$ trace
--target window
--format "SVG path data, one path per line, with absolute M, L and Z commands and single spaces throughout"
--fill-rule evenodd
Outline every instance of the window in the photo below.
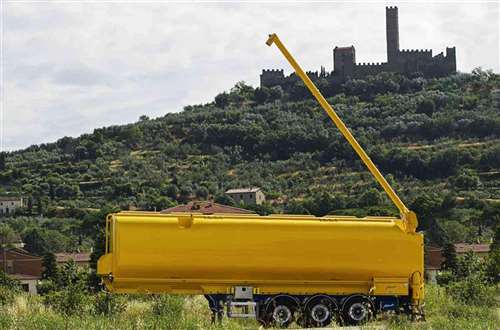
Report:
M 28 292 L 29 292 L 29 284 L 27 283 L 23 283 L 22 286 L 23 291 Z

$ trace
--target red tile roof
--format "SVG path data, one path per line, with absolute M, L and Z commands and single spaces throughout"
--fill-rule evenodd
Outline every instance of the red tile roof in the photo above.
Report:
M 476 253 L 488 253 L 490 250 L 490 244 L 475 244 L 459 243 L 454 245 L 456 253 L 465 253 L 469 251 L 472 251 Z
M 90 260 L 90 253 L 55 253 L 56 261 L 56 262 L 61 263 L 66 262 L 70 260 L 72 260 L 75 262 L 89 262 Z
M 160 213 L 172 213 L 176 212 L 197 213 L 207 214 L 222 213 L 252 214 L 255 212 L 249 210 L 220 204 L 208 201 L 201 201 L 199 202 L 190 202 L 187 204 L 178 205 L 161 211 Z

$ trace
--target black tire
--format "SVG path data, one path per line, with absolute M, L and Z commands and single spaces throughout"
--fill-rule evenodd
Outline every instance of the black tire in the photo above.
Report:
M 292 297 L 288 296 L 280 296 L 273 298 L 267 303 L 263 309 L 263 314 L 259 318 L 259 322 L 265 327 L 286 328 L 293 323 L 295 319 L 295 315 L 298 310 L 298 305 Z
M 342 307 L 342 316 L 343 322 L 347 325 L 361 325 L 366 323 L 372 319 L 374 314 L 373 310 L 373 306 L 371 302 L 367 297 L 359 296 L 352 296 L 345 301 Z
M 306 303 L 305 312 L 306 323 L 308 327 L 324 327 L 329 325 L 333 321 L 337 319 L 338 310 L 337 305 L 335 301 L 329 297 L 324 295 L 319 295 L 314 297 L 313 297 Z

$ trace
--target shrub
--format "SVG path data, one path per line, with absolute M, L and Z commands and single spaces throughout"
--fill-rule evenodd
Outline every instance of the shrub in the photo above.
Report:
M 495 293 L 493 288 L 489 286 L 485 283 L 484 277 L 475 275 L 477 276 L 470 276 L 463 280 L 449 284 L 446 289 L 447 293 L 455 299 L 463 303 L 468 305 L 485 306 L 489 306 L 494 304 Z
M 442 286 L 445 286 L 449 284 L 455 280 L 455 276 L 454 275 L 451 271 L 446 270 L 444 271 L 439 272 L 436 278 L 437 283 Z
M 107 292 L 100 292 L 95 295 L 94 300 L 94 311 L 96 314 L 109 315 L 119 314 L 126 310 L 126 302 L 123 297 L 116 295 L 111 294 Z
M 14 300 L 16 294 L 16 290 L 14 290 L 5 286 L 1 286 L 0 284 L 0 307 L 3 306 L 5 306 L 11 304 Z
M 60 291 L 54 291 L 47 294 L 44 298 L 44 303 L 52 308 L 57 311 L 66 315 L 76 314 L 85 312 L 87 308 L 89 301 L 89 296 L 85 292 L 82 285 L 73 284 L 64 289 Z
M 162 294 L 155 297 L 153 303 L 152 310 L 153 314 L 163 316 L 174 319 L 182 315 L 184 304 L 184 298 L 182 297 Z
M 38 294 L 43 295 L 45 295 L 49 293 L 57 290 L 57 285 L 54 281 L 50 280 L 41 280 L 37 286 L 37 290 Z
M 7 276 L 3 271 L 0 271 L 0 306 L 4 306 L 9 304 L 13 302 L 16 295 L 19 292 L 20 286 L 20 282 Z
M 14 290 L 18 290 L 20 287 L 20 282 L 17 280 L 10 277 L 4 272 L 0 270 L 0 286 L 6 287 L 6 288 Z

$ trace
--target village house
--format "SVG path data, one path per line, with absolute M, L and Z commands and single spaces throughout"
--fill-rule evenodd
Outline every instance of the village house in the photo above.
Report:
M 20 281 L 23 289 L 32 294 L 37 294 L 37 286 L 38 282 L 41 278 L 42 270 L 42 258 L 32 255 L 23 249 L 14 247 L 12 248 L 0 249 L 0 269 L 12 278 Z
M 427 281 L 431 283 L 436 283 L 436 279 L 438 274 L 441 270 L 445 259 L 443 255 L 443 249 L 440 247 L 429 246 L 426 250 L 427 251 L 425 269 L 425 273 Z M 490 251 L 490 244 L 478 244 L 458 243 L 454 245 L 455 252 L 457 257 L 463 256 L 465 254 L 471 251 L 478 257 L 482 259 L 486 258 Z
M 225 194 L 232 198 L 236 204 L 259 205 L 265 202 L 265 196 L 261 189 L 257 187 L 250 188 L 246 188 L 230 189 L 225 192 Z
M 189 203 L 176 206 L 160 211 L 165 214 L 179 212 L 193 213 L 210 214 L 226 213 L 233 214 L 254 214 L 254 212 L 249 210 L 220 204 L 209 201 L 194 201 Z
M 16 210 L 23 207 L 23 199 L 24 198 L 20 197 L 0 196 L 0 216 L 5 215 L 14 214 Z
M 471 251 L 478 257 L 482 259 L 486 258 L 488 255 L 490 251 L 490 244 L 477 244 L 457 243 L 459 244 L 454 244 L 455 252 L 457 256 L 458 257 L 463 255 Z
M 71 260 L 79 267 L 89 267 L 90 265 L 90 253 L 55 253 L 56 261 L 56 262 L 59 268 L 60 267 L 65 263 Z
M 444 261 L 443 253 L 443 249 L 439 247 L 429 246 L 426 250 L 427 256 L 426 254 L 425 273 L 425 277 L 429 283 L 436 283 L 437 276 L 441 268 Z

